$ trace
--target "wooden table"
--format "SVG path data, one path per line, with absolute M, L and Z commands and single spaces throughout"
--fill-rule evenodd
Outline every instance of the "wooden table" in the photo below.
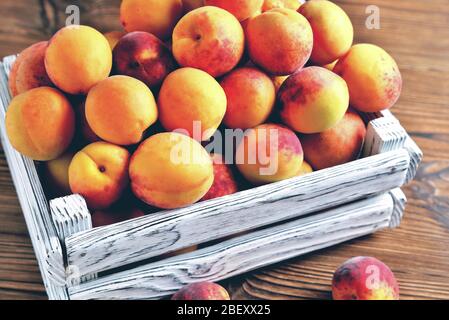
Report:
M 330 299 L 330 284 L 333 271 L 347 258 L 360 255 L 374 256 L 384 261 L 393 269 L 399 281 L 402 299 L 449 299 L 449 81 L 449 8 L 447 0 L 403 0 L 399 1 L 383 0 L 336 0 L 348 12 L 354 23 L 357 42 L 370 42 L 382 46 L 395 57 L 401 69 L 405 82 L 403 93 L 399 102 L 392 110 L 424 151 L 425 157 L 415 181 L 404 189 L 409 201 L 403 223 L 399 229 L 380 232 L 376 234 L 286 262 L 226 282 L 234 298 L 255 299 Z M 117 16 L 119 0 L 62 1 L 54 0 L 1 0 L 0 5 L 0 56 L 12 54 L 39 40 L 48 39 L 57 27 L 65 22 L 64 12 L 67 4 L 81 3 L 81 21 L 105 32 L 119 28 Z M 22 215 L 4 156 L 0 155 L 0 299 L 45 299 L 46 297 Z M 381 10 L 381 30 L 368 30 L 365 26 L 366 6 L 376 4 Z

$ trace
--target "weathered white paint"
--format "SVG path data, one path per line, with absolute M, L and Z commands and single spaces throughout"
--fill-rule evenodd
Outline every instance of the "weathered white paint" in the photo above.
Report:
M 177 290 L 187 284 L 200 281 L 217 281 L 303 254 L 317 250 L 358 237 L 369 234 L 392 225 L 392 219 L 397 219 L 396 215 L 401 215 L 405 198 L 400 190 L 395 190 L 394 193 L 388 193 L 353 202 L 321 213 L 257 231 L 222 242 L 218 244 L 189 253 L 114 274 L 74 287 L 69 288 L 70 299 L 156 299 L 172 294 Z M 395 207 L 398 201 L 401 205 Z

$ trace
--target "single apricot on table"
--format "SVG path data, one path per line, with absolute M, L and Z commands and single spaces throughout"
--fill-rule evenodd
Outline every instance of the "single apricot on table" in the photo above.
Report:
M 94 142 L 75 154 L 71 162 L 69 168 L 69 181 L 72 192 L 82 195 L 84 197 L 89 208 L 94 209 L 106 209 L 118 200 L 129 183 L 128 173 L 130 154 L 125 148 L 105 142 Z
M 345 262 L 335 271 L 332 282 L 332 295 L 334 300 L 399 300 L 399 287 L 396 279 L 392 271 L 386 264 L 375 258 L 371 257 L 354 257 Z
M 142 82 L 134 78 L 126 76 L 113 76 L 98 83 L 89 93 L 86 100 L 85 110 L 87 122 L 95 134 L 104 140 L 119 145 L 130 145 L 135 144 L 141 141 L 145 130 L 155 123 L 158 117 L 158 112 L 154 96 L 149 88 Z
M 341 76 L 347 82 L 349 89 L 351 106 L 361 112 L 376 112 L 390 108 L 396 103 L 400 96 L 402 88 L 402 77 L 397 64 L 393 58 L 384 50 L 376 45 L 368 44 L 358 44 L 353 46 L 347 54 L 339 60 L 333 71 Z
M 345 55 L 351 47 L 353 42 L 354 34 L 353 26 L 349 17 L 340 7 L 331 1 L 323 0 L 316 0 L 312 1 L 308 1 L 299 8 L 299 12 L 308 20 L 312 28 L 314 35 L 314 45 L 311 57 L 311 60 L 315 63 L 322 66 L 331 63 Z
M 208 191 L 212 185 L 214 178 L 212 159 L 206 150 L 202 147 L 200 143 L 185 135 L 177 133 L 161 133 L 152 136 L 140 144 L 138 148 L 132 157 L 129 171 L 132 190 L 137 197 L 149 205 L 164 209 L 173 209 L 187 206 L 200 200 Z
M 254 127 L 263 123 L 268 119 L 273 109 L 276 96 L 274 84 L 268 75 L 256 68 L 250 68 L 247 67 L 234 70 L 227 74 L 220 83 L 226 93 L 227 101 L 227 108 L 224 120 L 225 125 L 230 128 L 235 128 L 246 129 Z
M 229 293 L 221 286 L 217 284 L 210 282 L 199 282 L 190 284 L 182 288 L 176 293 L 172 296 L 171 300 L 230 300 Z
M 39 87 L 28 91 L 13 98 L 7 110 L 5 121 L 6 131 L 11 145 L 20 153 L 34 160 L 45 161 L 56 159 L 66 151 L 70 144 L 74 135 L 75 125 L 75 115 L 69 101 L 61 92 L 56 89 L 48 87 Z
M 205 71 L 214 77 L 219 77 L 232 70 L 240 61 L 243 55 L 244 49 L 244 34 L 242 26 L 236 18 L 230 13 L 220 8 L 211 6 L 206 6 L 194 10 L 186 14 L 179 22 L 176 26 L 173 33 L 173 43 L 172 45 L 174 57 L 181 66 L 186 67 L 192 67 Z
M 120 19 L 123 26 L 127 32 L 140 31 L 148 32 L 153 34 L 162 40 L 168 39 L 172 34 L 173 29 L 183 13 L 183 4 L 182 0 L 122 0 L 120 8 Z
M 70 26 L 60 29 L 51 39 L 47 48 L 45 58 L 45 65 L 48 75 L 54 84 L 60 89 L 70 94 L 76 95 L 83 94 L 87 94 L 92 87 L 109 76 L 112 68 L 112 52 L 109 43 L 103 34 L 90 27 L 81 25 L 82 26 Z
M 236 161 L 237 167 L 244 177 L 250 182 L 258 185 L 275 182 L 295 177 L 298 173 L 303 162 L 303 152 L 300 140 L 293 131 L 283 126 L 272 124 L 264 124 L 251 129 L 247 130 L 236 151 Z
M 280 115 L 284 123 L 296 131 L 302 133 L 318 133 L 331 128 L 337 124 L 343 117 L 349 106 L 349 93 L 348 88 L 345 82 L 341 77 L 326 69 L 321 67 L 307 67 L 290 76 L 283 84 L 280 89 L 278 95 Z
M 163 127 L 168 131 L 182 130 L 182 132 L 199 141 L 208 140 L 215 132 L 223 120 L 226 110 L 227 102 L 225 92 L 218 82 L 211 76 L 205 72 L 198 69 L 190 68 L 181 68 L 168 75 L 163 84 L 159 93 L 158 103 L 160 114 L 160 121 Z
M 304 66 L 308 60 L 311 54 L 313 46 L 313 36 L 312 29 L 308 21 L 300 14 L 294 10 L 282 8 L 277 8 L 263 13 L 252 18 L 248 21 L 245 31 L 248 52 L 252 61 L 269 73 L 273 75 L 283 76 L 292 74 Z
M 32 89 L 45 86 L 50 87 L 53 85 L 45 69 L 45 53 L 48 45 L 48 41 L 41 41 L 23 50 L 13 64 L 9 77 L 9 88 L 13 97 Z

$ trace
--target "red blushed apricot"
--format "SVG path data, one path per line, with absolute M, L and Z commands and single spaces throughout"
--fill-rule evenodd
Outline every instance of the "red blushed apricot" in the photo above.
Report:
M 175 61 L 168 47 L 152 34 L 144 32 L 131 32 L 123 37 L 116 46 L 113 52 L 114 67 L 117 73 L 133 77 L 143 81 L 147 86 L 152 87 L 160 85 L 167 75 L 175 69 Z
M 355 257 L 348 260 L 337 269 L 334 274 L 332 284 L 332 294 L 334 300 L 399 300 L 399 287 L 396 279 L 390 268 L 382 262 L 375 258 L 371 257 Z
M 22 154 L 34 160 L 45 161 L 56 159 L 66 151 L 70 144 L 74 135 L 75 123 L 75 115 L 70 103 L 64 95 L 56 89 L 48 87 L 39 87 L 28 91 L 17 96 L 11 101 L 6 114 L 5 122 L 7 134 L 10 142 L 13 147 Z
M 210 282 L 200 282 L 198 283 L 194 283 L 186 286 L 181 289 L 173 295 L 171 300 L 230 300 L 228 292 L 221 286 L 217 284 Z
M 349 104 L 349 95 L 348 88 L 344 80 L 340 77 L 327 69 L 319 67 L 309 67 L 303 69 L 292 75 L 283 83 L 278 93 L 280 113 L 283 122 L 296 131 L 303 133 L 318 133 L 333 127 L 342 119 L 348 108 Z
M 240 22 L 251 17 L 257 12 L 261 10 L 263 2 L 263 0 L 204 0 L 204 4 L 208 6 L 216 6 L 226 10 L 233 14 Z
M 233 174 L 232 170 L 229 165 L 225 164 L 225 160 L 223 156 L 218 154 L 213 154 L 212 156 L 214 171 L 214 181 L 212 186 L 202 200 L 207 200 L 225 196 L 236 193 L 238 190 L 238 185 Z
M 49 77 L 56 86 L 63 91 L 74 95 L 87 94 L 92 87 L 109 76 L 112 68 L 112 52 L 108 41 L 99 31 L 87 26 L 69 26 L 61 29 L 52 37 L 47 48 L 45 58 L 45 66 Z
M 314 35 L 314 45 L 311 58 L 313 62 L 319 65 L 325 65 L 333 62 L 346 54 L 352 46 L 354 34 L 352 23 L 347 14 L 337 5 L 330 1 L 324 0 L 315 0 L 313 1 L 308 1 L 299 8 L 299 12 L 308 20 L 312 28 Z
M 245 129 L 254 127 L 263 123 L 267 120 L 273 109 L 275 101 L 275 87 L 269 76 L 255 68 L 239 68 L 229 73 L 220 83 L 226 93 L 227 101 L 227 108 L 224 120 L 225 125 L 231 128 L 238 128 Z
M 341 76 L 347 82 L 349 89 L 351 106 L 362 112 L 376 112 L 390 108 L 396 103 L 400 96 L 402 88 L 402 78 L 398 66 L 395 61 L 386 51 L 379 47 L 371 44 L 358 44 L 353 46 L 347 54 L 339 60 L 333 71 Z
M 242 57 L 244 50 L 244 33 L 242 27 L 237 19 L 231 14 L 225 10 L 211 6 L 197 8 L 186 14 L 179 22 L 176 26 L 173 33 L 173 53 L 178 63 L 184 67 L 190 67 L 200 69 L 208 73 L 214 77 L 218 77 L 232 70 L 239 62 Z
M 14 63 L 9 76 L 9 87 L 13 97 L 17 95 L 25 92 L 31 89 L 46 86 L 54 86 L 47 74 L 45 67 L 45 54 L 48 44 L 47 40 L 35 44 L 22 51 Z
M 342 120 L 338 122 L 335 126 L 321 133 L 301 136 L 301 140 L 305 155 L 305 159 L 317 170 L 319 170 L 343 164 L 357 159 L 360 154 L 366 134 L 366 128 L 364 122 L 358 114 L 352 111 L 348 111 L 345 115 Z
M 71 161 L 69 168 L 69 182 L 72 192 L 82 195 L 91 209 L 104 209 L 109 207 L 119 199 L 129 182 L 128 171 L 130 155 L 126 149 L 106 142 L 96 142 L 87 146 L 76 154 Z
M 182 0 L 122 0 L 120 8 L 120 19 L 123 26 L 127 32 L 142 31 L 152 33 L 160 39 L 165 40 L 171 36 L 174 27 L 183 14 L 183 5 Z
M 269 73 L 275 75 L 290 75 L 304 66 L 308 60 L 311 54 L 313 46 L 313 36 L 312 29 L 308 21 L 296 11 L 288 9 L 276 8 L 261 14 L 250 19 L 245 30 L 248 52 L 251 59 L 255 64 L 261 67 Z
M 243 139 L 237 147 L 236 156 L 236 161 L 237 167 L 244 177 L 250 182 L 257 184 L 264 184 L 288 179 L 297 176 L 303 161 L 303 151 L 300 141 L 294 132 L 283 126 L 272 124 L 264 124 L 246 131 Z

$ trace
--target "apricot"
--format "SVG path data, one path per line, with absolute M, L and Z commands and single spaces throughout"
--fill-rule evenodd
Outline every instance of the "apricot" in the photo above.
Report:
M 151 90 L 142 82 L 129 76 L 113 76 L 101 82 L 91 89 L 87 97 L 85 109 L 87 122 L 95 134 L 104 140 L 119 145 L 130 145 L 135 144 L 141 141 L 144 131 L 157 121 L 158 112 L 155 100 Z
M 294 132 L 283 126 L 272 124 L 264 124 L 251 129 L 247 130 L 236 151 L 236 161 L 237 167 L 244 177 L 250 182 L 256 184 L 264 184 L 288 179 L 296 176 L 300 169 L 303 161 L 303 151 L 300 141 Z
M 211 6 L 197 8 L 186 14 L 179 22 L 176 26 L 173 33 L 173 53 L 177 61 L 181 66 L 197 68 L 207 72 L 214 77 L 218 77 L 232 70 L 239 62 L 242 57 L 244 50 L 244 33 L 242 27 L 237 19 L 231 14 L 225 10 Z
M 251 17 L 258 11 L 260 11 L 264 0 L 204 0 L 204 4 L 207 6 L 216 6 L 226 10 L 231 13 L 240 21 L 242 21 Z
M 399 300 L 399 287 L 396 279 L 392 271 L 387 265 L 375 258 L 371 257 L 354 257 L 343 263 L 334 273 L 332 284 L 332 294 L 334 300 Z
M 113 51 L 113 56 L 115 71 L 121 74 L 131 76 L 144 82 L 147 86 L 152 87 L 159 86 L 168 74 L 174 70 L 176 64 L 172 55 L 168 47 L 152 34 L 145 32 L 136 32 L 129 33 L 122 38 Z
M 298 171 L 296 176 L 302 176 L 313 172 L 313 169 L 310 164 L 305 161 L 303 161 L 303 162 L 299 171 Z
M 187 134 L 199 141 L 208 140 L 215 132 L 225 116 L 227 102 L 225 92 L 217 81 L 211 76 L 205 72 L 194 68 L 181 68 L 171 73 L 164 81 L 159 93 L 158 102 L 160 114 L 160 122 L 167 131 L 182 130 Z
M 94 228 L 97 227 L 105 226 L 133 219 L 142 217 L 146 214 L 139 208 L 137 203 L 138 201 L 132 194 L 128 188 L 123 192 L 123 193 L 118 201 L 113 204 L 108 208 L 95 210 L 92 214 L 92 224 Z
M 46 179 L 52 192 L 56 193 L 60 196 L 67 195 L 71 194 L 68 172 L 69 166 L 72 160 L 75 153 L 71 151 L 68 151 L 56 159 L 49 161 L 45 163 L 45 173 Z
M 205 195 L 212 185 L 214 179 L 213 166 L 210 156 L 200 143 L 183 134 L 175 133 L 161 133 L 152 136 L 140 144 L 138 148 L 132 157 L 129 171 L 132 190 L 137 197 L 146 203 L 159 208 L 170 209 L 185 207 L 198 201 Z
M 250 68 L 246 67 L 234 70 L 224 77 L 220 83 L 226 93 L 227 101 L 227 108 L 224 120 L 225 125 L 231 128 L 238 128 L 245 129 L 254 127 L 265 122 L 273 110 L 276 96 L 274 85 L 269 76 L 255 68 Z
M 123 36 L 126 35 L 126 32 L 118 31 L 112 31 L 104 34 L 105 38 L 107 39 L 112 51 L 114 49 L 116 45 Z
M 106 209 L 119 199 L 129 182 L 128 171 L 130 155 L 128 151 L 122 147 L 105 142 L 94 142 L 75 154 L 71 162 L 69 168 L 69 182 L 72 192 L 82 195 L 84 197 L 89 208 L 94 209 Z
M 322 67 L 331 71 L 333 71 L 335 67 L 338 62 L 338 60 L 335 60 L 335 61 L 328 64 L 323 65 Z
M 299 8 L 299 12 L 308 20 L 312 28 L 314 35 L 314 45 L 311 57 L 312 61 L 319 65 L 325 65 L 331 63 L 345 55 L 351 47 L 353 42 L 354 34 L 353 26 L 349 17 L 339 6 L 330 1 L 324 0 L 316 0 L 312 1 L 308 1 Z
M 203 6 L 204 4 L 204 0 L 182 0 L 185 12 L 189 12 L 193 10 Z
M 183 0 L 122 0 L 120 8 L 120 19 L 123 26 L 127 32 L 139 31 L 143 31 L 151 33 L 163 40 L 167 39 L 171 36 L 174 27 L 183 14 Z
M 211 188 L 201 200 L 207 200 L 221 197 L 232 194 L 238 192 L 238 184 L 231 169 L 229 165 L 226 164 L 223 155 L 218 154 L 211 155 L 213 163 L 214 173 L 214 181 Z
M 196 283 L 193 283 L 186 286 L 181 289 L 176 293 L 172 296 L 171 300 L 230 300 L 229 293 L 221 286 L 217 284 L 210 282 L 200 282 Z
M 313 44 L 313 36 L 312 29 L 308 21 L 301 15 L 297 12 L 289 9 L 277 8 L 263 13 L 250 19 L 246 28 L 247 49 L 250 57 L 253 62 L 271 74 L 283 76 L 291 74 L 303 67 L 306 63 L 311 55 Z
M 358 114 L 352 111 L 348 111 L 343 118 L 333 127 L 320 133 L 300 136 L 306 159 L 316 170 L 319 170 L 343 164 L 357 159 L 360 154 L 366 134 L 366 127 L 364 122 Z
M 45 59 L 45 54 L 48 44 L 47 40 L 35 44 L 27 48 L 21 52 L 12 67 L 9 77 L 9 88 L 13 97 L 32 89 L 44 86 L 53 86 L 53 85 L 47 74 L 44 61 Z
M 264 0 L 264 2 L 262 8 L 262 12 L 264 12 L 277 8 L 285 8 L 294 10 L 298 10 L 302 2 L 301 0 Z
M 347 82 L 349 89 L 351 106 L 360 111 L 365 112 L 376 112 L 390 108 L 396 103 L 400 96 L 402 88 L 402 78 L 398 67 L 395 61 L 386 51 L 379 47 L 371 44 L 358 44 L 353 46 L 347 54 L 339 60 L 333 71 L 338 74 Z
M 5 122 L 7 134 L 11 145 L 20 153 L 34 160 L 45 161 L 55 159 L 64 153 L 69 146 L 74 135 L 75 121 L 75 115 L 69 102 L 65 96 L 56 89 L 48 87 L 39 87 L 28 91 L 17 96 L 11 101 L 6 114 Z
M 45 58 L 45 64 L 47 72 L 50 78 L 55 85 L 62 90 L 73 95 L 82 94 L 86 94 L 94 85 L 108 77 L 111 71 L 112 65 L 112 54 L 110 46 L 106 38 L 99 31 L 87 26 L 67 26 L 58 31 L 51 39 L 47 48 Z
M 281 87 L 278 95 L 279 101 L 280 114 L 283 122 L 296 131 L 303 133 L 318 133 L 333 127 L 342 119 L 348 108 L 349 104 L 349 95 L 348 88 L 344 80 L 340 77 L 327 69 L 319 67 L 309 67 L 301 70 L 289 77 Z

